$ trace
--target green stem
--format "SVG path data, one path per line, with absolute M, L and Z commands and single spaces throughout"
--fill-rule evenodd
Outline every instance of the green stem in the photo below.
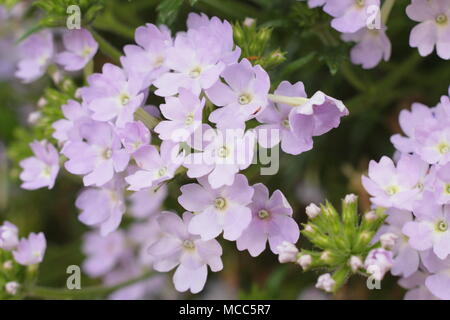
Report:
M 381 19 L 382 25 L 386 25 L 390 14 L 395 2 L 395 0 L 386 0 L 383 5 L 381 9 Z
M 134 34 L 135 32 L 133 28 L 131 28 L 114 18 L 111 12 L 107 12 L 99 17 L 94 21 L 93 26 L 98 29 L 103 31 L 115 33 L 117 35 L 130 39 L 134 39 Z
M 92 58 L 88 63 L 83 70 L 83 73 L 85 81 L 87 84 L 87 80 L 89 76 L 93 73 L 94 67 L 94 62 Z
M 88 287 L 83 289 L 77 290 L 73 290 L 35 286 L 30 287 L 27 292 L 28 297 L 40 298 L 53 300 L 72 299 L 81 299 L 104 298 L 109 294 L 115 291 L 142 281 L 145 280 L 153 274 L 152 272 L 148 272 L 138 277 L 121 283 L 117 285 L 106 287 L 99 286 L 93 287 Z
M 89 30 L 97 42 L 98 42 L 100 50 L 106 55 L 111 58 L 114 62 L 115 63 L 119 64 L 120 62 L 120 57 L 122 56 L 121 52 L 112 45 L 92 28 L 89 28 Z
M 143 109 L 142 108 L 138 108 L 138 109 L 135 113 L 135 119 L 138 120 L 142 121 L 149 129 L 153 129 L 159 122 L 159 120 L 151 115 Z

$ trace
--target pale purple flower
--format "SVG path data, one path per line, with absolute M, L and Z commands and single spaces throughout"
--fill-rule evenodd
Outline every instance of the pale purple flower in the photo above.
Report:
M 206 145 L 201 152 L 195 152 L 186 157 L 183 165 L 188 168 L 187 175 L 192 178 L 198 178 L 208 175 L 208 182 L 214 189 L 219 188 L 225 185 L 232 185 L 236 174 L 241 170 L 248 168 L 253 160 L 256 136 L 254 132 L 250 130 L 246 132 L 240 129 L 214 130 L 209 128 L 204 131 L 203 139 Z
M 45 74 L 48 66 L 53 58 L 54 51 L 53 37 L 51 31 L 45 30 L 28 37 L 20 46 L 20 53 L 21 59 L 18 64 L 18 69 L 14 75 L 19 78 L 24 82 L 27 83 L 33 82 Z
M 437 164 L 444 165 L 450 161 L 450 128 L 448 127 L 433 130 L 427 135 L 422 138 L 418 141 L 416 152 L 421 156 L 423 160 L 431 164 Z
M 259 122 L 264 124 L 257 127 L 258 135 L 258 141 L 261 146 L 265 148 L 271 148 L 281 142 L 281 149 L 287 153 L 297 155 L 312 148 L 313 125 L 311 121 L 308 125 L 297 126 L 298 130 L 294 133 L 290 120 L 290 114 L 294 112 L 294 107 L 286 104 L 270 102 L 268 106 L 260 113 L 255 117 Z M 287 81 L 282 81 L 274 93 L 275 94 L 290 97 L 306 97 L 303 82 L 298 82 L 292 85 Z
M 419 103 L 413 103 L 410 111 L 408 110 L 401 110 L 399 117 L 399 124 L 406 136 L 406 137 L 399 134 L 394 135 L 391 137 L 391 141 L 396 148 L 398 150 L 404 153 L 410 153 L 415 151 L 416 145 L 417 135 L 420 135 L 422 131 L 428 131 L 428 128 L 434 126 L 436 121 L 432 111 L 429 107 Z
M 425 284 L 426 288 L 436 297 L 443 300 L 450 300 L 450 256 L 443 260 L 438 258 L 431 250 L 425 252 L 421 255 L 422 261 L 426 269 L 430 274 L 426 277 Z
M 409 237 L 409 243 L 412 248 L 421 251 L 432 249 L 435 254 L 441 259 L 445 259 L 450 253 L 450 231 L 449 227 L 450 221 L 450 206 L 446 205 L 444 206 L 436 204 L 433 197 L 430 195 L 426 194 L 420 204 L 415 207 L 414 213 L 416 217 L 416 220 L 408 222 L 405 224 L 402 230 L 405 235 Z
M 74 100 L 69 100 L 65 105 L 61 106 L 61 108 L 65 118 L 55 121 L 52 125 L 54 131 L 52 135 L 59 143 L 63 144 L 69 140 L 72 141 L 79 141 L 83 139 L 80 137 L 79 128 L 81 124 L 86 122 L 90 122 L 90 112 L 85 104 L 81 104 Z
M 45 140 L 41 141 L 35 141 L 30 144 L 30 146 L 35 156 L 22 160 L 19 164 L 23 170 L 20 175 L 20 178 L 23 182 L 21 186 L 23 189 L 34 190 L 44 187 L 53 188 L 57 176 L 59 171 L 59 153 L 53 145 Z
M 314 8 L 322 6 L 326 4 L 328 0 L 300 0 L 303 1 L 307 1 L 310 8 Z
M 88 30 L 84 29 L 72 29 L 74 30 L 69 30 L 64 33 L 62 38 L 64 46 L 66 50 L 56 55 L 55 60 L 58 64 L 62 65 L 66 71 L 77 71 L 83 69 L 87 64 L 95 55 L 98 49 L 98 44 Z
M 392 268 L 393 262 L 393 253 L 384 249 L 379 248 L 377 249 L 372 249 L 368 254 L 364 263 L 364 268 L 365 266 L 367 272 L 372 275 L 375 280 L 381 281 L 386 273 Z
M 327 95 L 320 91 L 318 91 L 304 103 L 294 108 L 290 115 L 289 121 L 293 131 L 298 138 L 303 140 L 305 150 L 309 145 L 312 149 L 312 143 L 311 136 L 320 136 L 339 126 L 341 118 L 348 115 L 349 111 L 342 102 Z
M 42 232 L 37 234 L 35 233 L 30 233 L 28 238 L 22 238 L 19 243 L 17 247 L 13 252 L 14 259 L 21 265 L 33 265 L 42 262 L 45 253 L 46 247 L 46 240 L 44 235 Z
M 446 60 L 450 59 L 450 3 L 446 0 L 412 0 L 412 3 L 406 8 L 406 12 L 409 18 L 420 23 L 412 29 L 410 36 L 410 46 L 418 48 L 419 52 L 422 56 L 426 56 L 432 53 L 435 47 L 439 57 Z
M 117 132 L 120 138 L 125 149 L 129 154 L 133 154 L 141 148 L 141 147 L 149 145 L 151 140 L 151 134 L 148 128 L 140 121 L 134 121 L 128 123 L 122 128 L 118 128 Z
M 86 257 L 86 259 L 83 263 L 82 267 L 84 272 L 92 277 L 96 277 L 104 275 L 108 273 L 116 266 L 119 261 L 129 250 L 126 243 L 126 237 L 122 230 L 118 230 L 111 233 L 106 236 L 102 236 L 98 233 L 94 231 L 88 233 L 84 236 L 82 250 Z
M 353 33 L 366 26 L 370 17 L 369 13 L 370 11 L 370 7 L 375 6 L 380 7 L 380 0 L 327 0 L 323 10 L 334 18 L 331 22 L 332 27 L 342 33 Z
M 223 23 L 218 17 L 213 17 L 210 19 L 204 14 L 190 13 L 187 20 L 188 29 L 193 29 L 208 36 L 212 36 L 216 38 L 216 45 L 221 47 L 221 61 L 227 64 L 236 63 L 241 55 L 241 51 L 239 47 L 235 47 L 233 36 L 233 29 L 230 23 L 224 19 Z
M 137 191 L 147 188 L 153 187 L 164 181 L 169 180 L 174 177 L 176 170 L 179 168 L 183 161 L 183 157 L 179 152 L 179 145 L 165 140 L 160 147 L 160 153 L 155 146 L 142 146 L 133 156 L 139 168 L 136 172 L 126 177 L 126 180 L 129 185 L 128 190 Z
M 252 212 L 252 219 L 249 225 L 243 232 L 241 236 L 236 241 L 238 250 L 248 250 L 250 254 L 255 257 L 262 253 L 266 247 L 266 242 L 268 241 L 272 252 L 276 254 L 278 253 L 277 247 L 284 241 L 292 243 L 297 242 L 300 234 L 298 225 L 292 217 L 293 210 L 280 190 L 276 190 L 269 198 L 269 189 L 260 183 L 253 186 L 254 192 L 252 202 L 249 206 Z
M 114 128 L 109 122 L 92 122 L 82 124 L 79 129 L 83 141 L 76 141 L 72 142 L 65 147 L 63 151 L 64 155 L 69 159 L 65 164 L 65 168 L 71 173 L 80 175 L 84 175 L 83 180 L 85 186 L 89 186 L 93 185 L 102 186 L 113 178 L 114 173 L 124 171 L 129 161 L 129 154 L 123 149 L 119 138 L 114 130 Z
M 82 191 L 76 200 L 75 204 L 77 208 L 81 210 L 81 214 L 79 216 L 79 220 L 83 223 L 89 226 L 95 227 L 100 229 L 100 233 L 104 236 L 116 230 L 119 226 L 126 209 L 125 205 L 124 194 L 125 183 L 121 177 L 117 176 L 115 178 L 103 186 L 98 188 L 88 188 Z
M 148 248 L 156 242 L 163 236 L 163 232 L 159 226 L 158 221 L 158 217 L 162 214 L 160 210 L 159 212 L 150 216 L 146 221 L 134 223 L 128 230 L 128 236 L 130 240 L 134 242 L 139 248 L 138 257 L 137 262 L 142 266 L 151 267 L 156 259 L 148 253 Z
M 127 123 L 133 121 L 135 111 L 140 107 L 144 100 L 144 95 L 141 91 L 142 80 L 137 77 L 127 75 L 124 70 L 114 65 L 108 63 L 103 66 L 102 73 L 93 74 L 88 79 L 89 86 L 82 89 L 81 94 L 83 99 L 87 104 L 89 109 L 93 112 L 92 119 L 99 121 L 110 121 L 115 120 L 117 127 L 123 127 Z
M 166 185 L 161 185 L 163 186 L 157 187 L 144 189 L 136 192 L 129 196 L 130 204 L 129 211 L 132 216 L 136 218 L 146 218 L 155 214 L 158 213 L 168 193 Z
M 214 272 L 222 270 L 223 266 L 221 259 L 222 249 L 220 245 L 216 240 L 212 239 L 206 241 L 197 236 L 193 235 L 188 231 L 188 227 L 194 218 L 193 214 L 187 212 L 183 214 L 183 219 L 171 212 L 163 212 L 158 218 L 158 222 L 164 235 L 154 244 L 148 248 L 148 253 L 155 257 L 154 269 L 161 272 L 166 272 L 176 267 L 178 267 L 173 276 L 173 280 L 176 290 L 182 292 L 189 290 L 193 293 L 197 293 L 201 291 L 206 283 L 207 275 L 207 265 Z
M 171 140 L 174 142 L 184 142 L 202 125 L 202 113 L 205 103 L 205 99 L 200 100 L 197 95 L 186 89 L 180 88 L 178 97 L 167 97 L 165 104 L 160 105 L 161 112 L 167 120 L 162 121 L 154 128 L 155 132 L 159 134 L 159 138 L 163 140 Z
M 408 290 L 404 297 L 404 300 L 434 300 L 439 299 L 433 295 L 428 289 L 425 284 L 426 280 L 430 275 L 421 271 L 417 271 L 417 272 L 408 277 L 400 279 L 398 283 L 402 287 Z
M 432 168 L 428 177 L 430 181 L 431 186 L 430 190 L 433 190 L 434 194 L 435 201 L 439 204 L 443 205 L 444 204 L 450 204 L 450 163 L 449 163 L 442 167 L 432 167 Z
M 371 196 L 371 201 L 378 206 L 387 207 L 394 207 L 400 209 L 411 210 L 415 201 L 420 199 L 424 178 L 428 171 L 428 165 L 417 156 L 403 155 L 396 165 L 390 158 L 384 156 L 378 163 L 372 160 L 369 164 L 369 169 L 368 173 L 369 177 L 363 176 L 362 181 L 364 187 Z
M 169 29 L 165 26 L 158 27 L 152 24 L 147 24 L 136 29 L 135 34 L 135 40 L 138 45 L 128 45 L 124 47 L 125 56 L 121 57 L 121 63 L 128 74 L 142 79 L 142 89 L 149 87 L 154 80 L 162 74 L 169 70 L 168 69 L 166 61 L 168 48 L 172 47 L 173 43 Z
M 247 178 L 241 174 L 237 174 L 234 180 L 234 183 L 230 186 L 225 186 L 218 189 L 213 189 L 206 178 L 198 178 L 199 184 L 190 184 L 182 186 L 180 189 L 182 193 L 178 198 L 178 202 L 187 210 L 196 213 L 189 224 L 189 232 L 201 236 L 203 240 L 209 240 L 215 238 L 224 231 L 223 237 L 228 240 L 233 241 L 239 238 L 244 230 L 249 226 L 252 218 L 252 214 L 249 205 L 251 203 L 254 192 L 253 188 L 249 186 Z
M 245 121 L 252 119 L 265 108 L 268 102 L 268 94 L 270 87 L 270 78 L 266 71 L 260 66 L 252 66 L 248 59 L 244 59 L 238 63 L 230 65 L 222 72 L 221 76 L 226 82 L 218 81 L 206 91 L 208 98 L 217 106 L 222 107 L 212 112 L 209 117 L 210 121 L 216 124 L 218 128 L 245 128 Z
M 12 295 L 16 295 L 20 287 L 20 284 L 18 282 L 14 281 L 10 281 L 5 284 L 5 290 L 8 294 Z
M 418 270 L 420 260 L 418 251 L 411 247 L 409 240 L 402 231 L 403 226 L 407 223 L 413 221 L 413 216 L 410 211 L 394 209 L 390 209 L 385 213 L 389 215 L 386 221 L 387 225 L 381 227 L 374 239 L 381 239 L 385 235 L 389 233 L 397 236 L 395 243 L 392 249 L 394 256 L 391 272 L 394 275 L 398 276 L 409 277 Z
M 9 251 L 13 250 L 18 244 L 19 243 L 18 234 L 18 228 L 13 224 L 8 221 L 4 221 L 3 225 L 0 226 L 0 248 L 4 250 Z
M 169 48 L 167 51 L 166 65 L 173 71 L 165 73 L 157 78 L 153 83 L 157 88 L 155 94 L 165 97 L 177 94 L 180 88 L 185 88 L 190 90 L 196 94 L 200 94 L 201 90 L 210 88 L 218 79 L 225 66 L 221 60 L 222 56 L 222 49 L 218 38 L 212 35 L 206 34 L 194 29 L 190 29 L 187 33 L 180 33 L 176 36 L 173 47 Z
M 390 59 L 391 53 L 391 43 L 386 34 L 386 28 L 385 26 L 380 29 L 374 29 L 364 28 L 354 33 L 343 34 L 342 39 L 347 42 L 355 42 L 357 43 L 352 49 L 350 54 L 352 63 L 360 65 L 365 69 L 371 69 L 378 65 L 382 60 L 387 61 Z

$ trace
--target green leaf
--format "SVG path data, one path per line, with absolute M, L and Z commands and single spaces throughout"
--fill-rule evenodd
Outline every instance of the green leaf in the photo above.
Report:
M 158 21 L 159 23 L 168 25 L 172 24 L 176 17 L 180 8 L 183 3 L 183 0 L 164 0 L 158 5 L 157 10 L 159 13 L 158 17 Z

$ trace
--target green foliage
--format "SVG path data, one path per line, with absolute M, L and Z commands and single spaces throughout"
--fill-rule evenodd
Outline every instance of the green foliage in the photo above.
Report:
M 24 290 L 33 283 L 35 282 L 37 274 L 37 266 L 32 266 L 26 267 L 18 264 L 14 259 L 12 253 L 4 250 L 0 249 L 0 300 L 19 299 L 24 296 Z M 6 291 L 5 287 L 8 282 L 17 282 L 19 285 L 16 295 L 12 295 Z
M 358 214 L 357 200 L 350 197 L 342 201 L 342 211 L 340 215 L 330 202 L 322 206 L 319 214 L 308 221 L 308 223 L 303 224 L 304 228 L 302 233 L 314 246 L 313 250 L 302 249 L 299 254 L 299 258 L 307 255 L 311 257 L 311 262 L 303 266 L 305 270 L 325 269 L 333 272 L 333 278 L 336 282 L 333 292 L 335 292 L 343 286 L 352 273 L 358 272 L 358 269 L 352 270 L 350 263 L 351 257 L 356 257 L 363 261 L 371 249 L 378 245 L 372 244 L 372 240 L 376 232 L 387 216 L 384 213 L 384 209 L 378 209 L 367 213 L 361 217 Z
M 242 51 L 241 57 L 246 58 L 255 65 L 260 65 L 264 68 L 269 69 L 273 68 L 280 64 L 286 60 L 285 54 L 279 48 L 271 51 L 268 50 L 273 29 L 269 27 L 256 27 L 256 21 L 252 20 L 247 20 L 247 22 L 235 24 L 233 28 L 235 44 L 240 47 Z

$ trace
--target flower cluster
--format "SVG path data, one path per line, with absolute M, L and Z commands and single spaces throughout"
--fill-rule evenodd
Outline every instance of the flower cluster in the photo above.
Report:
M 349 113 L 344 104 L 320 91 L 308 98 L 301 82 L 294 84 L 285 81 L 270 95 L 271 83 L 269 75 L 260 65 L 252 65 L 249 60 L 240 58 L 241 50 L 233 43 L 233 29 L 229 22 L 199 14 L 190 14 L 187 22 L 188 30 L 172 36 L 167 27 L 148 24 L 137 29 L 135 33 L 136 44 L 125 46 L 120 66 L 106 63 L 101 72 L 89 75 L 86 86 L 79 89 L 75 97 L 61 107 L 64 117 L 53 123 L 53 138 L 57 141 L 64 167 L 69 173 L 82 177 L 85 188 L 79 195 L 75 204 L 80 210 L 79 220 L 96 230 L 86 238 L 84 250 L 88 257 L 84 268 L 93 276 L 103 276 L 114 269 L 130 251 L 123 230 L 119 229 L 124 214 L 128 213 L 145 225 L 142 218 L 149 219 L 141 256 L 147 266 L 164 273 L 176 268 L 173 278 L 176 290 L 197 293 L 204 288 L 208 267 L 214 272 L 222 269 L 222 249 L 216 238 L 222 233 L 225 240 L 236 241 L 237 248 L 256 256 L 265 250 L 267 242 L 274 253 L 283 241 L 296 242 L 299 236 L 299 229 L 292 217 L 293 210 L 280 190 L 271 193 L 263 184 L 250 185 L 249 179 L 240 172 L 252 164 L 257 144 L 270 149 L 280 144 L 284 152 L 297 155 L 313 148 L 313 137 L 321 135 L 339 126 L 340 119 Z M 33 46 L 35 56 L 24 58 L 19 64 L 20 76 L 29 82 L 41 75 L 53 60 L 69 72 L 86 66 L 99 47 L 87 30 L 64 34 L 65 52 L 54 55 L 50 31 L 29 37 L 26 44 Z M 60 167 L 57 149 L 46 140 L 31 144 L 35 155 L 21 162 L 23 187 L 29 189 L 52 187 Z M 197 181 L 181 187 L 178 202 L 187 211 L 181 217 L 174 213 L 160 210 L 160 205 L 166 194 L 165 185 L 177 175 L 184 173 Z M 146 101 L 155 99 L 165 99 L 158 107 L 146 106 Z M 111 284 L 117 280 L 104 278 Z M 128 199 L 132 204 L 127 212 Z M 143 266 L 132 266 L 137 271 Z
M 394 0 L 384 0 L 381 6 L 381 0 L 351 0 L 347 1 L 335 0 L 306 0 L 311 8 L 322 6 L 324 11 L 332 17 L 331 26 L 336 30 L 342 33 L 342 40 L 356 43 L 351 52 L 351 61 L 355 64 L 360 65 L 366 69 L 375 68 L 382 60 L 389 61 L 391 54 L 391 43 L 386 33 L 387 29 L 387 21 L 391 10 L 394 5 Z M 426 56 L 432 53 L 435 47 L 439 57 L 446 60 L 450 59 L 450 3 L 446 0 L 412 0 L 406 9 L 407 16 L 412 20 L 419 23 L 411 31 L 409 42 L 410 46 L 418 49 L 421 56 Z
M 435 298 L 450 299 L 449 283 L 450 239 L 450 134 L 449 130 L 450 102 L 449 96 L 443 96 L 437 106 L 430 108 L 422 104 L 413 104 L 411 110 L 403 110 L 399 117 L 400 125 L 405 135 L 396 134 L 390 138 L 397 151 L 394 161 L 384 156 L 379 162 L 371 161 L 367 177 L 362 178 L 363 185 L 370 195 L 374 206 L 386 208 L 388 217 L 385 225 L 379 231 L 377 236 L 384 248 L 392 250 L 393 254 L 392 275 L 401 276 L 400 284 L 410 290 L 404 298 L 411 299 Z
M 279 259 L 280 263 L 294 263 L 300 266 L 304 271 L 324 269 L 333 273 L 325 273 L 318 277 L 316 288 L 335 293 L 343 286 L 352 274 L 364 274 L 379 282 L 392 266 L 392 252 L 378 247 L 378 243 L 373 243 L 376 232 L 386 217 L 383 210 L 370 211 L 359 217 L 357 207 L 357 196 L 350 194 L 342 200 L 342 210 L 340 214 L 329 202 L 320 207 L 313 203 L 306 207 L 306 213 L 309 221 L 303 225 L 302 233 L 313 245 L 314 249 L 298 249 L 293 242 L 283 241 L 278 248 Z
M 32 280 L 35 274 L 38 264 L 42 262 L 45 252 L 47 246 L 45 237 L 43 233 L 30 233 L 28 237 L 19 239 L 19 231 L 17 226 L 5 220 L 0 227 L 0 267 L 2 271 L 0 275 L 0 296 L 3 298 L 15 298 L 21 295 L 23 285 L 28 285 L 25 282 Z

